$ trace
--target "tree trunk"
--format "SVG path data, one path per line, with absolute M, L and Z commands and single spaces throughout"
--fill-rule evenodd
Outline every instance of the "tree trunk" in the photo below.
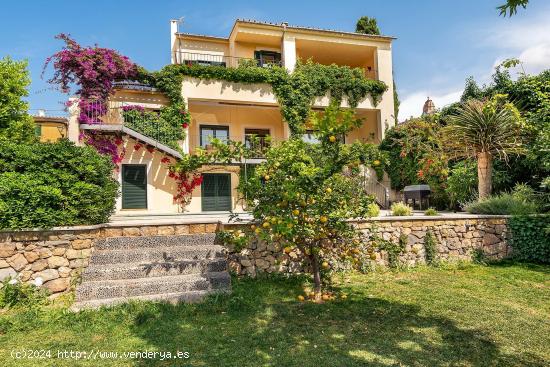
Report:
M 478 187 L 479 199 L 485 198 L 491 195 L 492 189 L 492 158 L 491 153 L 487 152 L 481 152 L 477 154 L 478 166 Z
M 310 258 L 311 262 L 314 285 L 315 301 L 320 301 L 321 299 L 321 280 L 319 262 L 318 254 L 313 251 L 313 248 L 311 252 Z

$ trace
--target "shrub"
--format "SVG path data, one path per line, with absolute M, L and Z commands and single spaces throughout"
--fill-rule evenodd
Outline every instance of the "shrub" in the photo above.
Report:
M 531 216 L 513 216 L 508 222 L 511 233 L 511 245 L 513 249 L 513 256 L 520 260 L 531 261 L 545 263 L 550 263 L 550 215 L 535 215 Z
M 391 205 L 391 212 L 393 216 L 408 216 L 412 215 L 412 208 L 406 204 L 402 202 L 396 202 Z
M 524 215 L 536 213 L 537 209 L 537 205 L 531 202 L 526 202 L 516 198 L 513 194 L 507 193 L 490 197 L 478 201 L 472 202 L 466 205 L 466 211 L 473 214 L 500 215 Z
M 9 308 L 22 306 L 25 307 L 30 307 L 42 304 L 46 301 L 47 291 L 30 284 L 24 284 L 14 279 L 6 278 L 0 285 L 0 308 Z
M 0 228 L 9 229 L 16 229 L 37 227 L 48 228 L 53 226 L 70 225 L 95 224 L 107 221 L 113 211 L 118 188 L 118 184 L 112 175 L 113 165 L 109 158 L 99 155 L 92 147 L 78 147 L 65 139 L 57 143 L 39 143 L 28 145 L 9 143 L 0 146 Z
M 538 197 L 532 188 L 526 185 L 518 184 L 511 193 L 505 193 L 467 204 L 466 209 L 469 213 L 478 214 L 507 215 L 524 215 L 537 213 L 539 210 Z
M 425 255 L 426 263 L 430 265 L 432 265 L 436 263 L 437 259 L 437 246 L 435 238 L 432 232 L 428 231 L 425 236 L 424 241 Z
M 367 216 L 370 217 L 375 217 L 379 216 L 380 212 L 380 207 L 375 203 L 370 203 L 367 207 Z
M 429 216 L 435 216 L 439 215 L 438 211 L 434 208 L 428 208 L 424 213 L 424 215 Z

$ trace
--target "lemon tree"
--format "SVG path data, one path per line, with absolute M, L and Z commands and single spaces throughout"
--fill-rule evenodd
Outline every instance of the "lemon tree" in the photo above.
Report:
M 360 181 L 358 159 L 351 147 L 342 143 L 340 137 L 361 123 L 350 110 L 341 110 L 337 105 L 331 105 L 324 113 L 312 114 L 310 120 L 319 143 L 308 143 L 295 138 L 268 149 L 266 162 L 258 166 L 254 171 L 253 176 L 246 181 L 241 182 L 240 189 L 246 196 L 251 206 L 254 220 L 245 236 L 256 236 L 269 243 L 274 243 L 283 251 L 287 253 L 292 251 L 298 254 L 312 273 L 314 284 L 314 299 L 321 299 L 323 281 L 322 277 L 333 267 L 333 259 L 343 255 L 360 253 L 355 248 L 362 243 L 357 232 L 347 219 L 368 217 L 368 206 L 374 199 L 366 194 Z M 242 239 L 244 233 L 238 233 Z

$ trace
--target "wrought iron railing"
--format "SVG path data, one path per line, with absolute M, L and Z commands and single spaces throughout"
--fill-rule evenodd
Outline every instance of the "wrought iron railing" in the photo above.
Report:
M 176 64 L 193 65 L 216 66 L 230 67 L 247 66 L 259 66 L 264 67 L 279 66 L 283 65 L 280 60 L 271 60 L 269 61 L 252 58 L 237 57 L 233 56 L 228 56 L 220 54 L 216 54 L 196 53 L 180 51 L 174 51 L 174 60 Z

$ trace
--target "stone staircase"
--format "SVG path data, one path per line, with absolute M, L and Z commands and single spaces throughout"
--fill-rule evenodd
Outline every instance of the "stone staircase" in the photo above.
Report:
M 223 247 L 215 244 L 215 233 L 186 235 L 131 237 L 116 237 L 97 240 L 88 266 L 82 275 L 82 281 L 76 290 L 76 301 L 72 309 L 92 308 L 120 303 L 130 300 L 149 300 L 173 302 L 189 302 L 198 301 L 208 294 L 218 292 L 229 292 L 231 287 L 230 277 L 227 271 L 227 260 Z

